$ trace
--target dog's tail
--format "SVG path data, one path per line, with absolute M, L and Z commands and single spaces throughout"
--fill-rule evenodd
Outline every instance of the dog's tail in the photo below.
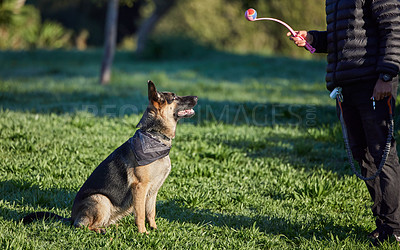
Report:
M 49 219 L 61 221 L 64 223 L 70 223 L 72 222 L 71 218 L 65 218 L 56 214 L 49 212 L 35 212 L 33 213 L 26 215 L 28 216 L 23 217 L 21 221 L 26 225 L 27 224 L 31 223 L 36 220 L 44 220 Z

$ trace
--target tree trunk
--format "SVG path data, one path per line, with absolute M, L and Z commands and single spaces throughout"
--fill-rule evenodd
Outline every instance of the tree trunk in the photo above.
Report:
M 19 14 L 20 9 L 25 5 L 26 0 L 17 0 L 15 3 L 15 10 L 16 14 Z
M 171 7 L 175 4 L 176 0 L 154 0 L 156 7 L 152 15 L 143 23 L 139 29 L 138 33 L 137 46 L 136 53 L 139 55 L 143 52 L 146 46 L 147 41 L 150 35 L 150 34 L 159 20 L 169 11 Z
M 108 84 L 110 80 L 111 76 L 111 68 L 115 52 L 116 42 L 117 28 L 118 12 L 119 0 L 109 0 L 108 3 L 107 14 L 106 18 L 105 31 L 105 38 L 103 58 L 102 65 L 101 64 L 100 83 L 103 85 Z

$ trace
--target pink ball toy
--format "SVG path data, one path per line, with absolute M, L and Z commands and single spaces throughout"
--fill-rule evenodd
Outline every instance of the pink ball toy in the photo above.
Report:
M 250 21 L 255 21 L 255 20 L 257 17 L 257 11 L 255 9 L 251 8 L 247 10 L 246 10 L 245 14 L 245 18 Z

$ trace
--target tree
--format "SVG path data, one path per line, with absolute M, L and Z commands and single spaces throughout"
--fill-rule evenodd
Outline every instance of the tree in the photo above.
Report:
M 107 14 L 106 18 L 105 37 L 104 49 L 102 65 L 101 64 L 100 83 L 103 85 L 108 84 L 110 80 L 111 76 L 111 67 L 115 52 L 117 31 L 118 11 L 119 0 L 108 0 Z M 175 4 L 177 0 L 153 0 L 155 5 L 155 9 L 151 16 L 142 24 L 138 32 L 137 48 L 136 53 L 139 54 L 143 52 L 149 36 L 151 32 L 154 28 L 157 23 L 170 9 Z M 123 4 L 133 4 L 136 0 L 121 0 Z
M 111 67 L 115 52 L 116 42 L 117 28 L 118 12 L 119 0 L 108 0 L 108 4 L 105 29 L 105 41 L 104 46 L 103 59 L 101 67 L 100 79 L 100 83 L 104 85 L 109 83 L 111 76 Z
M 155 9 L 150 17 L 140 26 L 137 37 L 137 46 L 136 53 L 140 55 L 144 50 L 150 34 L 159 20 L 171 9 L 177 1 L 178 0 L 153 0 L 155 4 Z
M 0 1 L 0 25 L 8 25 L 13 22 L 12 21 L 12 20 L 15 15 L 20 13 L 21 8 L 25 5 L 26 0 L 15 0 L 11 1 Z

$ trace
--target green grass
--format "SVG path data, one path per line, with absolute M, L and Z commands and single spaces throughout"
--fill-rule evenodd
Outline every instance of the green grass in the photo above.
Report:
M 278 249 L 362 249 L 370 247 L 366 234 L 374 229 L 374 221 L 369 208 L 372 204 L 364 183 L 353 176 L 346 163 L 340 127 L 335 116 L 334 102 L 329 98 L 323 82 L 325 62 L 319 61 L 306 61 L 275 57 L 262 57 L 254 55 L 230 55 L 217 54 L 197 59 L 162 61 L 138 60 L 125 51 L 116 56 L 112 85 L 102 87 L 97 84 L 100 55 L 98 51 L 87 52 L 39 51 L 35 52 L 1 52 L 0 57 L 0 244 L 2 249 L 90 249 L 95 248 L 128 249 Z M 196 117 L 179 123 L 171 154 L 172 171 L 158 194 L 156 221 L 160 229 L 144 236 L 138 233 L 132 216 L 127 216 L 116 226 L 112 226 L 105 235 L 77 229 L 59 222 L 40 221 L 24 226 L 18 221 L 23 215 L 35 211 L 51 211 L 68 218 L 75 194 L 93 169 L 117 147 L 131 137 L 146 105 L 146 87 L 148 78 L 156 83 L 159 90 L 175 92 L 180 95 L 199 95 Z M 394 241 L 383 244 L 382 249 L 394 249 Z

